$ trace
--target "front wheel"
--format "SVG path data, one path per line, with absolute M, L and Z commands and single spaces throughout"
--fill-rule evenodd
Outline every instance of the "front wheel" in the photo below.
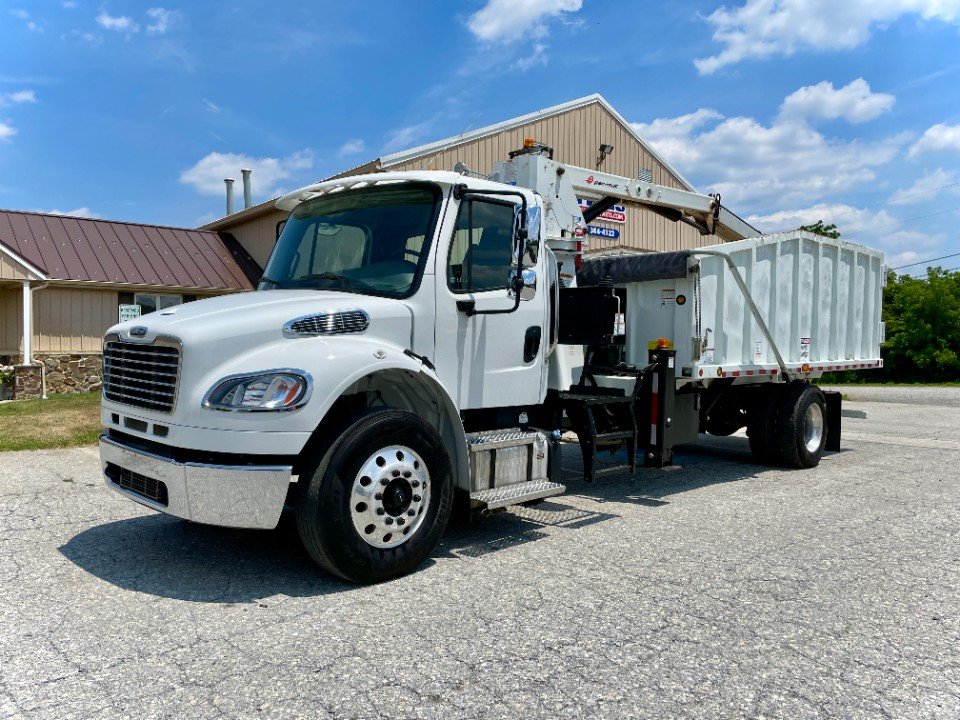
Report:
M 366 414 L 353 422 L 318 460 L 302 475 L 296 522 L 302 541 L 312 558 L 330 572 L 357 583 L 381 582 L 410 572 L 427 558 L 438 542 L 448 522 L 452 505 L 453 480 L 449 457 L 437 431 L 419 416 L 397 409 L 383 409 Z

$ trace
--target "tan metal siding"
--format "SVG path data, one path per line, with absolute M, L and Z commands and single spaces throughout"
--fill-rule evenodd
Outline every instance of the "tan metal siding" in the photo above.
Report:
M 0 279 L 7 280 L 20 280 L 31 279 L 23 266 L 15 262 L 4 253 L 0 253 Z
M 101 350 L 103 333 L 111 326 L 118 322 L 118 291 L 48 287 L 34 292 L 33 297 L 33 351 L 37 353 L 56 352 L 97 352 Z M 22 290 L 0 291 L 0 354 L 19 354 L 22 350 Z
M 18 354 L 20 345 L 21 308 L 20 301 L 21 289 L 0 289 L 0 355 Z
M 276 226 L 278 222 L 287 218 L 288 213 L 277 210 L 230 227 L 226 231 L 233 235 L 240 244 L 263 269 L 275 244 L 276 234 Z
M 582 167 L 595 167 L 599 144 L 604 143 L 614 145 L 614 152 L 605 160 L 602 170 L 634 179 L 642 167 L 652 170 L 654 182 L 671 187 L 684 188 L 683 183 L 645 149 L 619 121 L 598 103 L 589 105 L 446 149 L 437 154 L 383 168 L 390 171 L 431 169 L 450 170 L 458 162 L 465 162 L 471 170 L 484 173 L 492 172 L 495 161 L 508 159 L 510 151 L 521 147 L 525 137 L 532 137 L 554 148 L 554 157 L 559 161 Z M 719 242 L 715 236 L 702 236 L 693 228 L 680 223 L 675 223 L 643 208 L 627 206 L 627 223 L 619 224 L 598 220 L 593 224 L 620 230 L 620 239 L 590 238 L 589 251 L 594 252 L 622 246 L 637 249 L 661 251 L 702 246 Z

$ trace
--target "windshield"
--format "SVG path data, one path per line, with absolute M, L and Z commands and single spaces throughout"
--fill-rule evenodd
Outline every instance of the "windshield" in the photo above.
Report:
M 291 213 L 267 265 L 260 289 L 295 288 L 319 288 L 404 298 L 416 291 L 422 272 L 441 197 L 439 187 L 432 184 L 400 183 L 332 194 L 303 203 Z

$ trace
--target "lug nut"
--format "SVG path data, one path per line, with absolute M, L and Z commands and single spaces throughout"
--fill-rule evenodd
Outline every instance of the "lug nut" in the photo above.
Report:
M 413 501 L 416 502 L 420 502 L 421 500 L 421 496 L 417 494 L 413 496 Z
M 398 526 L 401 526 L 405 524 L 405 522 L 404 518 L 400 517 L 396 521 Z
M 407 515 L 411 517 L 415 516 L 416 513 L 415 512 L 413 509 L 409 509 L 411 510 L 408 510 Z
M 392 517 L 387 517 L 385 520 L 385 524 L 390 525 L 394 524 L 392 523 L 394 522 Z
M 401 474 L 399 470 L 393 470 L 392 473 L 393 477 L 400 477 L 400 473 Z
M 380 507 L 379 506 L 376 510 L 376 514 L 379 515 L 384 515 L 385 511 L 384 508 Z
M 413 474 L 409 471 L 404 471 L 403 473 L 403 477 L 406 478 L 410 478 L 412 475 Z
M 382 500 L 382 493 L 376 493 L 375 496 L 375 500 Z
M 380 482 L 382 486 L 387 486 L 389 483 L 390 482 L 388 478 L 382 478 Z
M 411 486 L 414 488 L 420 487 L 419 486 L 420 484 L 418 480 L 414 480 L 411 482 Z

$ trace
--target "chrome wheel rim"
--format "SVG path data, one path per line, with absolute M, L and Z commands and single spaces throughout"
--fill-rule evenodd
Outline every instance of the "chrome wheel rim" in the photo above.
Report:
M 806 409 L 804 420 L 804 443 L 808 452 L 815 453 L 820 449 L 824 433 L 824 416 L 822 408 L 819 404 L 814 402 Z
M 376 451 L 362 465 L 354 480 L 350 500 L 352 521 L 358 535 L 371 546 L 383 549 L 394 548 L 409 540 L 423 523 L 429 503 L 431 484 L 428 470 L 421 457 L 407 446 L 392 445 Z

